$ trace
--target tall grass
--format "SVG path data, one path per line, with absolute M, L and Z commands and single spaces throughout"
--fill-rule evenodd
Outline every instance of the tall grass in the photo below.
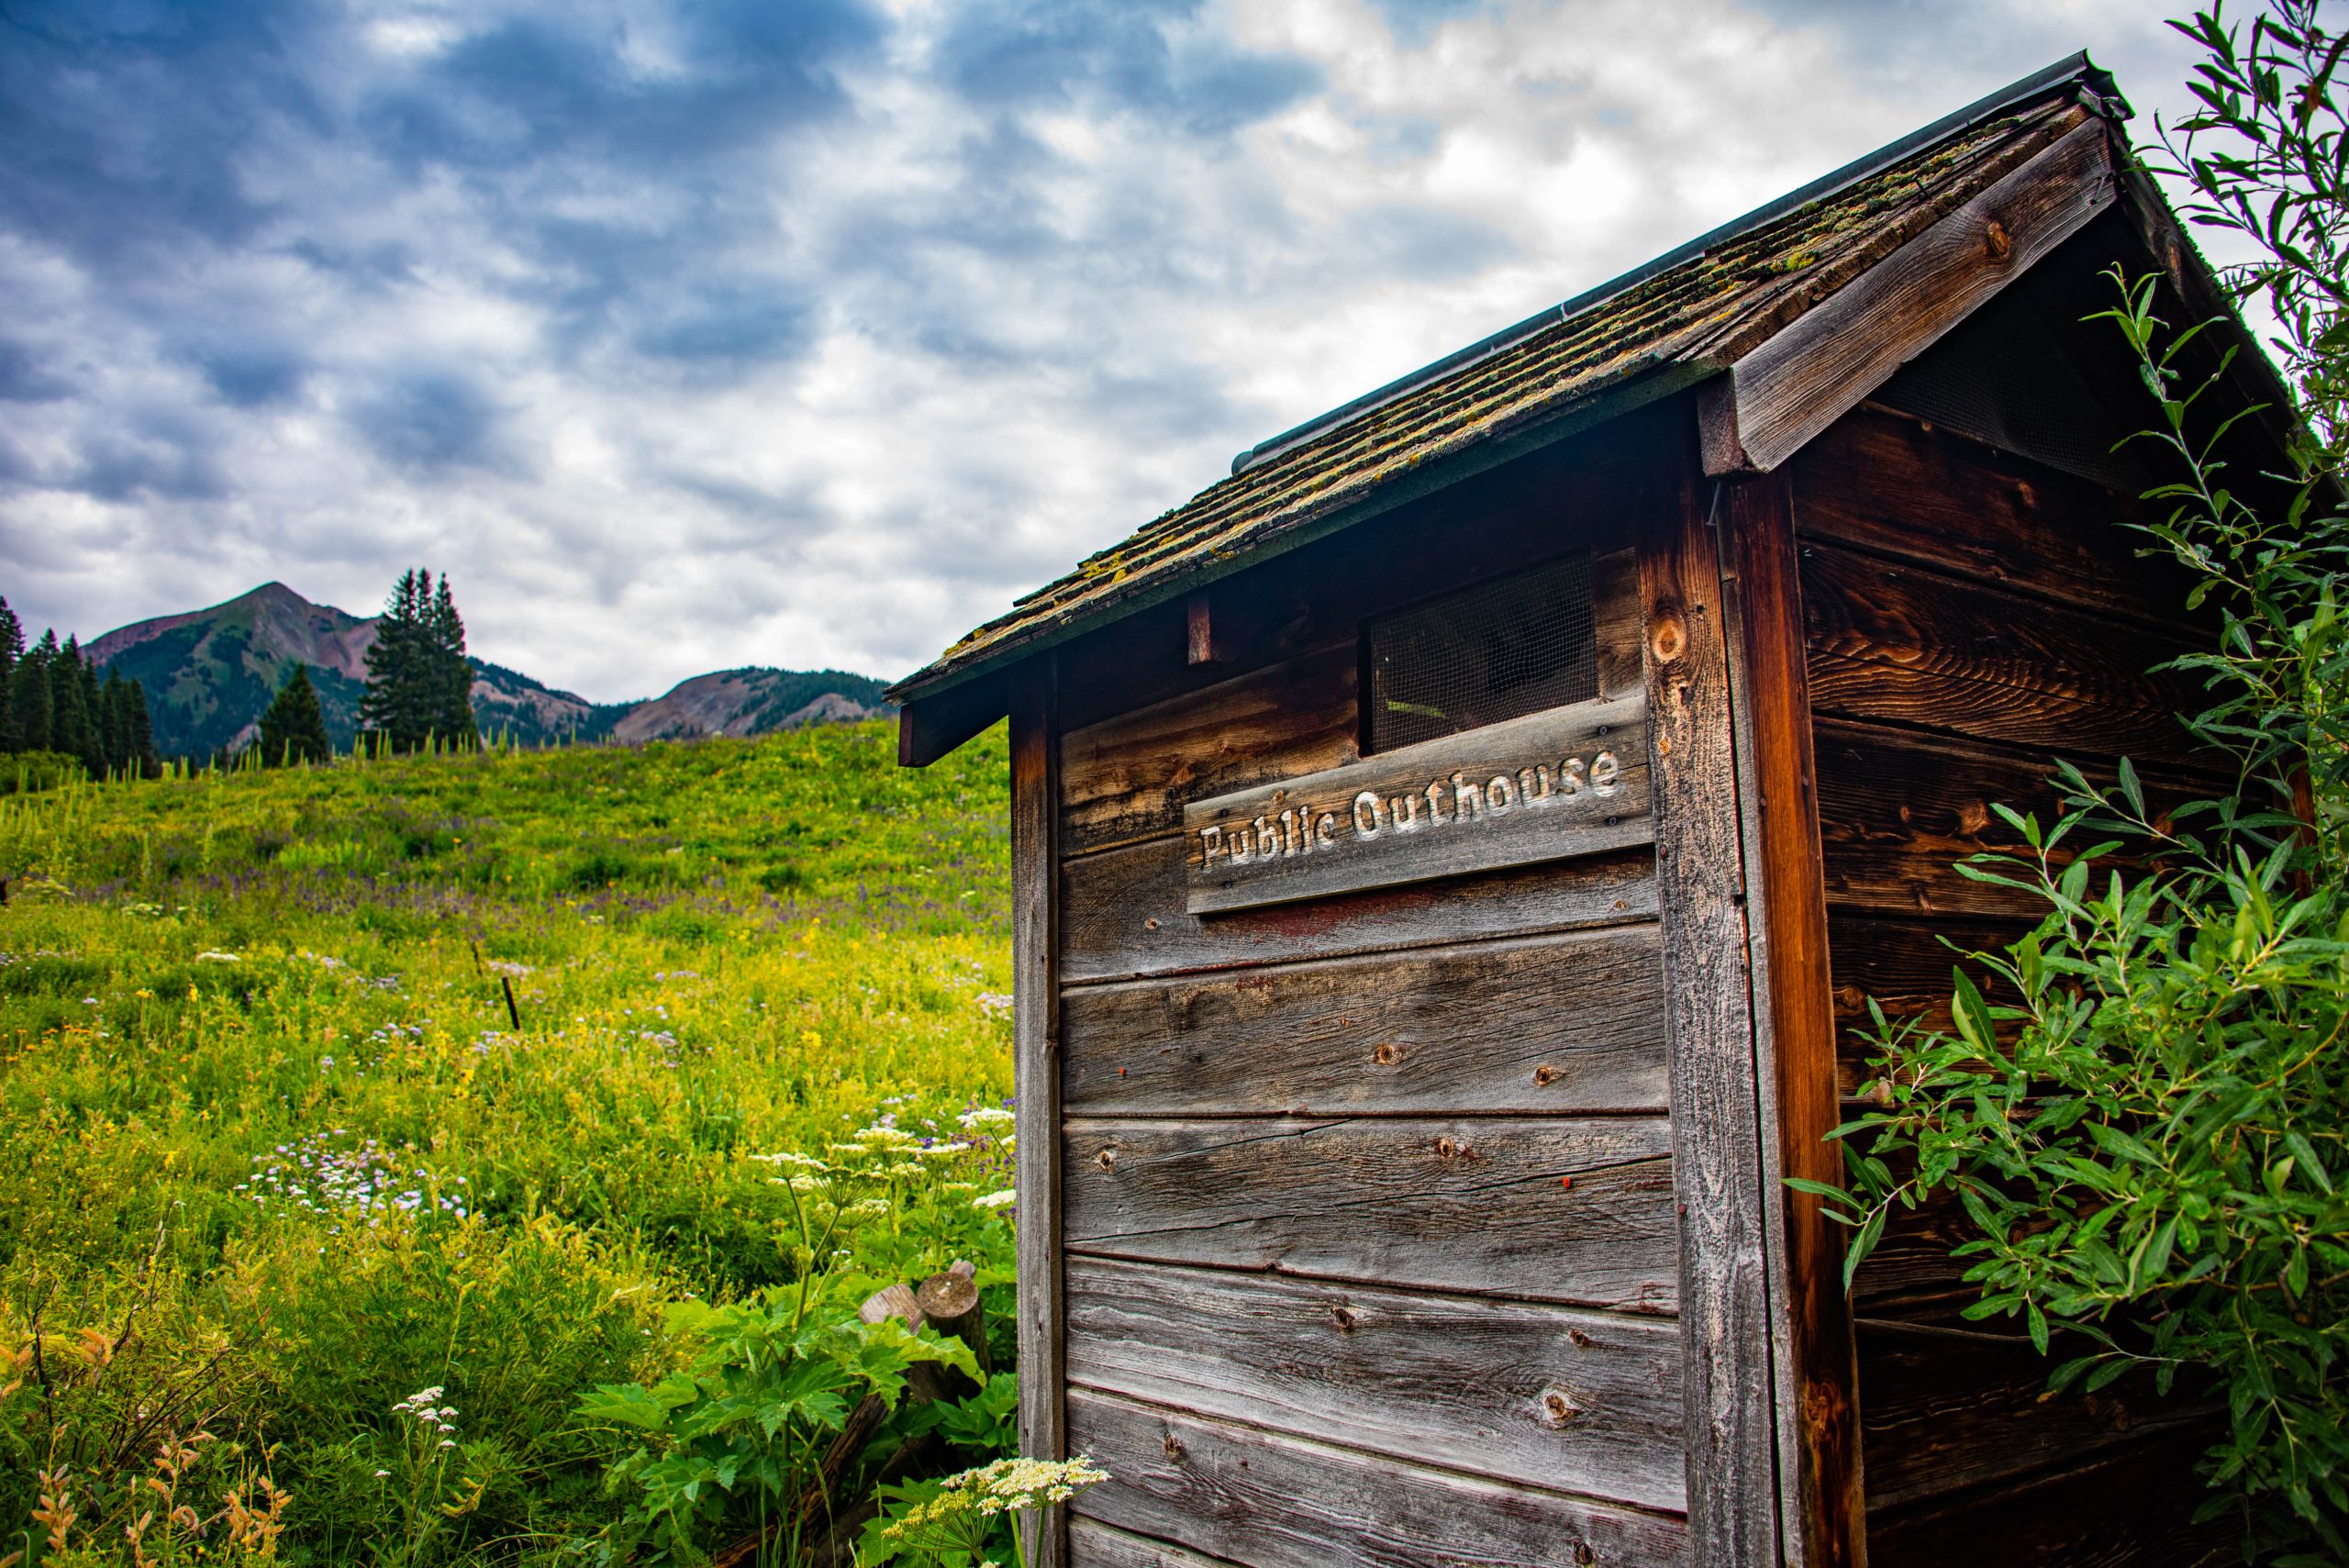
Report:
M 162 1561 L 203 1537 L 206 1558 L 273 1552 L 288 1562 L 573 1559 L 621 1512 L 602 1480 L 630 1443 L 581 1420 L 577 1396 L 591 1385 L 656 1381 L 683 1359 L 665 1306 L 742 1298 L 793 1279 L 787 1195 L 753 1155 L 822 1148 L 875 1121 L 951 1136 L 959 1113 L 1008 1095 L 1007 762 L 1000 731 L 925 773 L 896 770 L 883 727 L 864 724 L 746 741 L 417 758 L 59 788 L 0 802 L 0 1559 Z M 884 1216 L 819 1267 L 916 1273 L 963 1253 L 994 1267 L 1008 1232 L 994 1213 L 948 1202 L 918 1234 Z M 406 1400 L 436 1386 L 451 1410 L 431 1529 L 418 1536 Z M 159 1476 L 188 1516 L 173 1534 Z M 176 1472 L 156 1456 L 194 1441 Z

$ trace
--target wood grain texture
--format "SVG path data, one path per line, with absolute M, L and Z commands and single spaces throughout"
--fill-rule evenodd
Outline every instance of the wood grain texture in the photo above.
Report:
M 1827 899 L 1834 910 L 1894 916 L 2036 920 L 2047 908 L 2043 900 L 2025 891 L 1968 879 L 1954 867 L 1977 853 L 2022 851 L 2022 839 L 1992 809 L 2000 803 L 2051 826 L 2062 809 L 2052 760 L 1920 731 L 1838 719 L 1821 719 L 1815 728 Z M 2156 813 L 2212 792 L 2212 782 L 2161 765 L 2138 767 L 2148 800 Z M 2094 782 L 2110 785 L 2113 771 L 2092 762 L 2083 769 Z
M 2051 1362 L 2021 1336 L 1944 1327 L 1868 1320 L 1858 1325 L 1859 1362 L 1868 1396 L 1864 1422 L 1869 1459 L 1869 1507 L 1879 1511 L 1909 1507 L 1930 1496 L 2079 1462 L 2093 1451 L 2141 1439 L 2166 1429 L 2207 1430 L 2218 1410 L 2209 1403 L 2158 1397 L 2147 1378 L 2125 1378 L 2095 1394 L 2046 1395 Z
M 2191 1467 L 2201 1443 L 2191 1436 L 2165 1434 L 2121 1449 L 2099 1451 L 2087 1465 L 1940 1497 L 1917 1507 L 1887 1510 L 1870 1518 L 1870 1568 L 2220 1568 L 2242 1562 L 2224 1524 L 2193 1526 L 2189 1515 L 2206 1489 Z
M 1067 1527 L 1069 1559 L 1073 1568 L 1219 1568 L 1230 1563 L 1229 1559 L 1216 1558 L 1114 1528 L 1086 1518 L 1072 1517 Z
M 1501 1485 L 1082 1391 L 1071 1395 L 1072 1435 L 1114 1478 L 1081 1495 L 1073 1506 L 1085 1518 L 1256 1568 L 1555 1568 L 1561 1564 L 1605 1564 L 1611 1568 L 1662 1568 L 1689 1562 L 1681 1520 L 1527 1486 Z
M 1049 658 L 1021 665 L 1010 700 L 1011 720 L 1015 1115 L 1019 1136 L 1015 1183 L 1022 1222 L 1016 1237 L 1020 1452 L 1037 1458 L 1066 1456 L 1062 1262 L 1062 1191 L 1056 962 L 1057 728 L 1055 661 Z M 1038 1568 L 1057 1568 L 1065 1559 L 1063 1510 L 1050 1507 L 1034 1514 L 1029 1561 Z
M 1675 1512 L 1684 1507 L 1677 1330 L 1672 1322 L 1520 1303 L 1407 1293 L 1364 1285 L 1076 1259 L 1068 1267 L 1070 1373 L 1073 1384 L 1396 1457 Z
M 1063 854 L 1079 853 L 1179 830 L 1186 803 L 1258 784 L 1330 769 L 1357 760 L 1358 715 L 1356 640 L 1350 636 L 1197 692 L 1148 706 L 1068 733 L 1062 741 Z
M 1665 1312 L 1675 1309 L 1671 1131 L 1661 1118 L 1435 1119 L 1069 1120 L 1064 1132 L 1063 1237 L 1070 1252 L 1283 1273 L 1586 1306 Z
M 1731 486 L 1725 498 L 1723 533 L 1734 565 L 1723 596 L 1738 625 L 1730 644 L 1753 961 L 1758 1076 L 1762 1084 L 1763 1177 L 1770 1239 L 1774 1356 L 1784 1561 L 1793 1568 L 1852 1568 L 1866 1559 L 1857 1380 L 1848 1306 L 1842 1282 L 1842 1234 L 1825 1218 L 1820 1199 L 1784 1185 L 1788 1176 L 1833 1184 L 1842 1181 L 1841 1151 L 1826 1136 L 1841 1122 L 1825 890 L 1820 856 L 1820 806 L 1805 673 L 1804 620 L 1798 595 L 1791 485 L 1782 474 Z
M 1258 969 L 1248 973 L 1071 989 L 1063 1001 L 1063 1108 L 1080 1115 L 1427 1114 L 1661 1112 L 1666 1105 L 1661 962 L 1656 927 L 1643 924 L 1554 936 Z
M 2187 651 L 2188 644 L 2135 626 L 1821 543 L 1802 550 L 1800 588 L 1811 654 L 1808 676 L 1813 705 L 1820 714 L 1897 722 L 2068 756 L 2173 758 L 2184 749 L 2178 712 L 2192 710 L 2192 684 L 2175 673 L 2149 674 L 2151 667 Z
M 2112 203 L 2115 195 L 2107 128 L 2102 120 L 2083 116 L 2084 123 L 1737 361 L 1731 373 L 1734 439 L 1709 438 L 1705 463 L 1709 473 L 1775 469 L 1915 356 Z
M 2147 519 L 2143 504 L 2092 483 L 1931 425 L 1912 415 L 1868 404 L 1855 410 L 1805 448 L 1791 462 L 1798 536 L 1899 560 L 2030 596 L 2158 625 L 2174 625 L 2189 584 L 2174 563 L 2138 557 L 2145 540 L 2121 525 Z
M 1765 1209 L 1759 1102 L 1744 906 L 1746 892 L 1728 670 L 1714 537 L 1693 485 L 1693 452 L 1677 507 L 1664 506 L 1641 551 L 1658 883 L 1670 890 L 1660 913 L 1678 1210 L 1690 1551 L 1697 1562 L 1763 1563 L 1780 1551 Z
M 1062 867 L 1061 978 L 1064 985 L 1375 951 L 1641 920 L 1655 914 L 1654 862 L 1646 851 L 1343 895 L 1305 904 L 1201 917 L 1186 909 L 1183 839 L 1166 838 L 1065 862 Z

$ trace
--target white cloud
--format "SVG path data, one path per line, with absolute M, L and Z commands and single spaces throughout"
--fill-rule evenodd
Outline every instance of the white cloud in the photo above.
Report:
M 1029 588 L 1218 477 L 1234 450 L 1576 292 L 2083 44 L 2145 106 L 2175 102 L 2188 54 L 2146 6 L 2102 1 L 1893 6 L 1617 0 L 1464 6 L 1398 28 L 1367 0 L 1207 5 L 1195 12 L 907 2 L 874 20 L 800 6 L 779 41 L 756 15 L 724 34 L 703 10 L 404 8 L 317 24 L 259 10 L 197 50 L 63 39 L 28 71 L 84 52 L 82 97 L 43 88 L 26 113 L 63 137 L 108 115 L 125 122 L 101 171 L 80 181 L 0 175 L 0 283 L 21 306 L 10 337 L 62 394 L 8 404 L 0 428 L 0 586 L 31 620 L 83 633 L 232 595 L 268 577 L 363 612 L 410 562 L 452 572 L 478 653 L 601 699 L 645 694 L 707 668 L 752 662 L 900 673 Z

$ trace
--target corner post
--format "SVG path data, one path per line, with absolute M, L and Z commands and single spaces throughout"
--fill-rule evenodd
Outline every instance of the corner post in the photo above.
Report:
M 1067 1457 L 1061 1229 L 1061 1103 L 1057 962 L 1059 747 L 1057 655 L 1046 653 L 1015 670 L 1010 692 L 1011 850 L 1013 881 L 1014 1057 L 1016 1103 L 1018 1335 L 1020 1452 L 1025 1456 L 1054 1460 Z M 1061 1568 L 1066 1558 L 1065 1509 L 1056 1506 L 1038 1515 L 1026 1551 L 1030 1568 Z
M 1760 1122 L 1739 795 L 1720 564 L 1693 439 L 1664 444 L 1665 483 L 1640 552 L 1647 692 L 1678 1223 L 1689 1562 L 1711 1568 L 1764 1568 L 1777 1562 L 1780 1540 Z
M 1840 1184 L 1841 1153 L 1824 1138 L 1841 1121 L 1822 858 L 1791 481 L 1783 470 L 1723 487 L 1720 508 L 1735 714 L 1745 860 L 1749 872 L 1758 1077 L 1763 1088 L 1763 1162 L 1768 1235 L 1785 1561 L 1794 1568 L 1865 1568 L 1866 1551 L 1854 1333 L 1842 1279 L 1843 1247 L 1820 1200 L 1784 1186 L 1787 1175 Z

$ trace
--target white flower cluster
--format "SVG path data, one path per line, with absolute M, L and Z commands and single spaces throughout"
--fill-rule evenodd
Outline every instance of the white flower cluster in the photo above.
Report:
M 440 1405 L 446 1389 L 441 1385 L 433 1385 L 395 1403 L 393 1407 L 395 1416 L 403 1416 L 417 1423 L 428 1440 L 434 1440 L 435 1450 L 445 1451 L 456 1448 L 454 1417 L 459 1413 L 455 1407 Z

